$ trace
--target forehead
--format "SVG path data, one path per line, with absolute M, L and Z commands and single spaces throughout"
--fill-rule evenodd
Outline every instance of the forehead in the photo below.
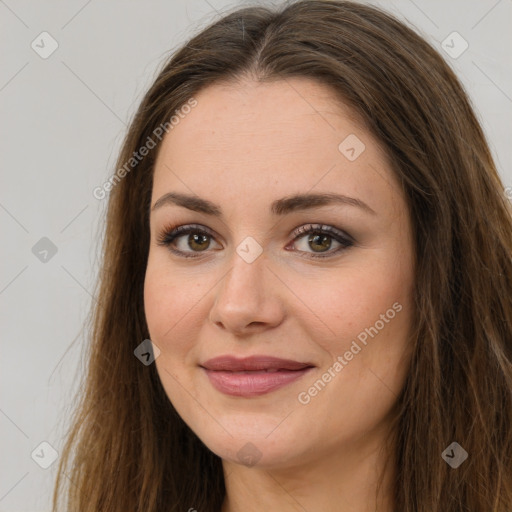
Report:
M 182 148 L 194 149 L 187 159 L 213 158 L 217 161 L 232 160 L 236 155 L 245 161 L 254 156 L 258 157 L 258 165 L 262 164 L 265 159 L 279 158 L 290 149 L 301 158 L 309 153 L 312 146 L 336 155 L 338 138 L 356 128 L 353 113 L 343 106 L 326 86 L 306 79 L 288 79 L 269 83 L 259 83 L 247 80 L 240 83 L 226 83 L 213 85 L 204 89 L 195 97 L 197 104 L 164 139 L 162 153 L 167 153 L 171 159 L 183 156 Z M 261 153 L 262 145 L 266 153 L 264 160 Z M 286 158 L 294 158 L 289 153 Z
M 259 197 L 265 194 L 269 200 L 294 192 L 321 191 L 338 191 L 345 194 L 372 196 L 376 188 L 389 186 L 392 178 L 386 156 L 375 139 L 366 131 L 354 112 L 340 101 L 329 87 L 312 80 L 295 78 L 266 83 L 259 83 L 251 81 L 217 84 L 207 87 L 194 97 L 198 103 L 164 138 L 156 162 L 153 189 L 153 200 L 171 189 L 206 196 L 224 197 L 227 201 L 241 192 Z M 351 160 L 342 152 L 345 139 L 363 145 L 364 149 L 357 159 Z

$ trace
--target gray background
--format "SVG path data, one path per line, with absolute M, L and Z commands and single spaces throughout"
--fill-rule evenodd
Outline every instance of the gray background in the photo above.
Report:
M 92 292 L 98 267 L 98 250 L 101 240 L 101 221 L 107 201 L 95 199 L 91 192 L 114 172 L 115 161 L 127 124 L 165 56 L 228 7 L 246 3 L 215 0 L 171 1 L 57 1 L 0 0 L 0 33 L 2 56 L 0 75 L 0 101 L 2 133 L 0 140 L 1 168 L 0 219 L 3 256 L 0 271 L 1 356 L 0 409 L 1 452 L 0 479 L 0 512 L 48 511 L 57 462 L 44 470 L 39 464 L 51 463 L 51 449 L 39 443 L 46 441 L 59 453 L 64 430 L 84 361 L 81 356 L 86 335 L 81 329 L 93 299 Z M 512 123 L 511 20 L 512 0 L 434 0 L 368 1 L 386 8 L 408 22 L 434 44 L 451 64 L 469 92 L 487 135 L 505 186 L 512 186 Z M 470 46 L 456 59 L 442 49 L 442 41 L 456 30 Z M 45 30 L 59 43 L 56 51 L 44 60 L 31 47 L 33 40 L 47 51 L 51 42 L 38 36 Z M 58 248 L 56 254 L 36 257 L 32 248 L 45 236 Z M 461 50 L 461 40 L 451 38 L 446 42 L 457 52 Z

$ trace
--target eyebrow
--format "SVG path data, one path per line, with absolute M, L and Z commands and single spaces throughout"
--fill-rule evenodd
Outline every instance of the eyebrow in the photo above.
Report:
M 376 212 L 365 203 L 359 199 L 343 195 L 331 193 L 309 193 L 293 195 L 276 200 L 271 204 L 271 213 L 275 215 L 284 215 L 292 212 L 312 209 L 334 204 L 342 204 L 357 207 L 372 215 L 376 215 Z M 174 192 L 168 192 L 157 200 L 151 209 L 152 212 L 166 205 L 177 205 L 188 209 L 194 211 L 221 218 L 223 216 L 221 207 L 209 201 L 198 196 Z

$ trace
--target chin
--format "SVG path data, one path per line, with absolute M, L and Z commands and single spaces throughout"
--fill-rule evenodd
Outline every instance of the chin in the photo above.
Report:
M 284 427 L 283 417 L 277 417 L 259 413 L 255 414 L 243 414 L 237 413 L 236 417 L 220 416 L 218 423 L 210 419 L 209 423 L 199 420 L 188 423 L 190 427 L 201 440 L 209 449 L 223 460 L 250 467 L 273 468 L 295 464 L 304 457 L 305 447 L 298 445 L 297 440 L 300 439 L 304 440 L 308 437 L 297 431 L 297 426 L 290 422 Z
M 248 467 L 258 467 L 263 469 L 269 469 L 287 466 L 297 462 L 301 458 L 300 453 L 292 451 L 298 448 L 288 443 L 284 440 L 280 439 L 275 442 L 270 442 L 260 438 L 252 440 L 244 437 L 237 437 L 235 438 L 229 438 L 229 442 L 220 442 L 217 440 L 210 443 L 205 443 L 209 449 L 225 461 Z

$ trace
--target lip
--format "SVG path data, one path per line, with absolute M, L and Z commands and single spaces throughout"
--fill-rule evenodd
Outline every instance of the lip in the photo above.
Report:
M 282 359 L 271 356 L 253 356 L 245 358 L 238 358 L 229 355 L 225 355 L 208 360 L 200 365 L 207 375 L 211 384 L 219 391 L 228 395 L 246 397 L 257 396 L 271 392 L 294 382 L 314 368 L 313 364 L 286 359 Z

